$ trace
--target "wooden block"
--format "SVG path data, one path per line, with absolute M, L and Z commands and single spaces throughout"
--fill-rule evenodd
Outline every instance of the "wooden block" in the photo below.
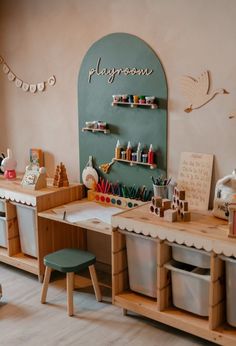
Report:
M 179 205 L 180 205 L 181 212 L 182 211 L 188 211 L 188 202 L 185 200 L 181 200 Z
M 164 209 L 165 210 L 172 208 L 171 207 L 171 200 L 167 199 L 163 199 L 162 202 L 162 206 Z
M 173 196 L 173 204 L 176 204 L 177 202 L 177 198 L 174 194 Z
M 179 200 L 185 200 L 185 190 L 179 190 L 178 196 Z
M 164 220 L 166 221 L 173 222 L 177 221 L 177 210 L 167 209 L 169 210 L 165 210 L 164 213 Z
M 155 209 L 156 209 L 152 203 L 149 208 L 149 209 L 151 213 L 155 213 Z
M 159 210 L 157 209 L 160 209 L 155 207 L 154 210 L 154 215 L 155 213 L 158 217 L 159 215 Z
M 179 191 L 177 187 L 174 187 L 174 196 L 177 196 L 178 195 L 178 191 Z
M 163 217 L 164 215 L 164 208 L 162 207 L 156 208 L 157 210 L 157 212 L 156 212 L 159 217 Z
M 181 220 L 186 222 L 191 220 L 191 215 L 189 211 L 182 211 L 184 212 L 180 212 Z
M 174 195 L 177 199 L 181 200 L 185 200 L 185 190 L 179 190 L 176 186 L 174 190 Z
M 158 197 L 153 196 L 155 197 L 152 197 L 152 203 L 154 207 L 161 207 L 162 205 L 162 198 L 157 196 Z

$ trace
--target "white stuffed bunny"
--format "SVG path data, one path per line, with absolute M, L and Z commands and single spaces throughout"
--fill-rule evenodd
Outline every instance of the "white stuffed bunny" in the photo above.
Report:
M 7 156 L 3 159 L 1 164 L 1 168 L 4 173 L 4 177 L 7 179 L 15 179 L 16 177 L 16 173 L 15 169 L 17 165 L 17 163 L 15 159 L 14 159 L 12 155 L 12 151 L 9 149 L 7 149 Z

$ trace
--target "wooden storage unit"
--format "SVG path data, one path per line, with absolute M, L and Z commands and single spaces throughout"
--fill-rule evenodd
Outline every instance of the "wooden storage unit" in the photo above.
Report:
M 123 212 L 112 217 L 112 224 L 113 228 L 112 239 L 112 296 L 113 304 L 122 308 L 125 315 L 128 310 L 138 313 L 147 317 L 216 343 L 222 345 L 236 345 L 236 329 L 228 325 L 225 321 L 226 317 L 225 312 L 225 288 L 224 263 L 220 258 L 219 254 L 223 254 L 227 256 L 236 256 L 236 240 L 227 238 L 228 225 L 226 221 L 215 218 L 208 213 L 191 213 L 192 222 L 167 222 L 162 219 L 157 217 L 149 212 L 149 204 Z M 171 246 L 167 242 L 182 244 L 211 252 L 210 271 L 209 302 L 209 317 L 202 317 L 177 308 L 172 305 L 171 286 L 171 280 L 170 271 L 163 266 L 172 258 Z M 157 239 L 157 256 L 156 260 L 157 268 L 157 299 L 148 297 L 142 294 L 136 293 L 130 290 L 129 285 L 126 246 L 126 237 L 121 231 L 133 232 Z M 145 262 L 145 254 L 143 256 Z
M 38 275 L 41 282 L 44 272 L 43 257 L 48 253 L 66 246 L 73 246 L 75 247 L 79 245 L 83 247 L 84 240 L 83 231 L 73 226 L 56 223 L 52 221 L 46 222 L 38 217 L 38 213 L 47 209 L 56 207 L 65 203 L 68 203 L 82 198 L 84 193 L 83 185 L 79 184 L 72 184 L 68 187 L 57 188 L 53 187 L 44 188 L 36 191 L 30 190 L 21 186 L 21 179 L 19 178 L 13 181 L 8 181 L 0 176 L 0 198 L 5 204 L 5 211 L 6 215 L 4 219 L 6 224 L 6 230 L 7 244 L 6 248 L 0 246 L 0 261 Z M 22 253 L 21 248 L 18 224 L 16 208 L 18 206 L 32 209 L 35 213 L 36 247 L 36 256 L 34 257 Z

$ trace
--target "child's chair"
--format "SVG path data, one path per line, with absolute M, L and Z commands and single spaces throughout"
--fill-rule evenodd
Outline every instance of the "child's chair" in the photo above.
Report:
M 68 249 L 63 249 L 50 254 L 44 257 L 44 263 L 46 267 L 42 289 L 41 296 L 41 303 L 45 303 L 47 294 L 48 286 L 52 269 L 54 269 L 61 272 L 66 273 L 67 297 L 67 307 L 68 315 L 71 316 L 73 315 L 73 298 L 74 278 L 74 274 L 89 267 L 89 270 L 97 301 L 101 301 L 102 299 L 100 290 L 94 265 L 96 261 L 95 255 L 89 252 L 74 248 L 70 248 Z

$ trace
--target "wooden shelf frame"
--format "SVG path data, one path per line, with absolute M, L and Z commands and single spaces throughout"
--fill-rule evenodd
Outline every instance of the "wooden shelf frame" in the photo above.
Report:
M 125 315 L 129 310 L 170 326 L 184 331 L 202 338 L 216 343 L 220 345 L 234 346 L 236 343 L 236 328 L 230 327 L 225 323 L 225 310 L 224 275 L 223 264 L 219 256 L 212 252 L 211 255 L 211 278 L 209 292 L 209 317 L 207 318 L 196 315 L 172 306 L 171 293 L 171 284 L 170 273 L 163 265 L 171 259 L 171 247 L 162 240 L 157 240 L 157 298 L 150 298 L 138 293 L 132 292 L 129 287 L 128 268 L 127 262 L 126 241 L 125 235 L 120 232 L 118 228 L 113 228 L 112 237 L 112 301 L 114 305 L 122 308 Z
M 14 255 L 10 256 L 8 254 L 8 250 L 4 248 L 0 247 L 0 262 L 2 262 L 10 265 L 20 269 L 24 270 L 33 274 L 38 275 L 38 260 L 35 258 L 25 255 L 24 254 L 20 252 Z
M 6 217 L 1 219 L 5 223 L 7 243 L 7 247 L 0 247 L 0 261 L 21 269 L 32 273 L 38 276 L 39 280 L 42 281 L 45 267 L 43 261 L 44 256 L 51 252 L 67 247 L 74 247 L 83 246 L 84 240 L 80 230 L 73 226 L 60 224 L 56 222 L 40 222 L 41 218 L 37 215 L 42 211 L 84 198 L 84 188 L 82 184 L 72 184 L 68 187 L 57 188 L 51 186 L 35 191 L 26 189 L 21 186 L 22 177 L 17 177 L 16 181 L 8 181 L 0 176 L 0 194 L 5 204 Z M 28 209 L 33 209 L 35 214 L 35 236 L 36 256 L 32 257 L 22 253 L 18 223 L 17 214 L 16 210 L 17 206 Z

